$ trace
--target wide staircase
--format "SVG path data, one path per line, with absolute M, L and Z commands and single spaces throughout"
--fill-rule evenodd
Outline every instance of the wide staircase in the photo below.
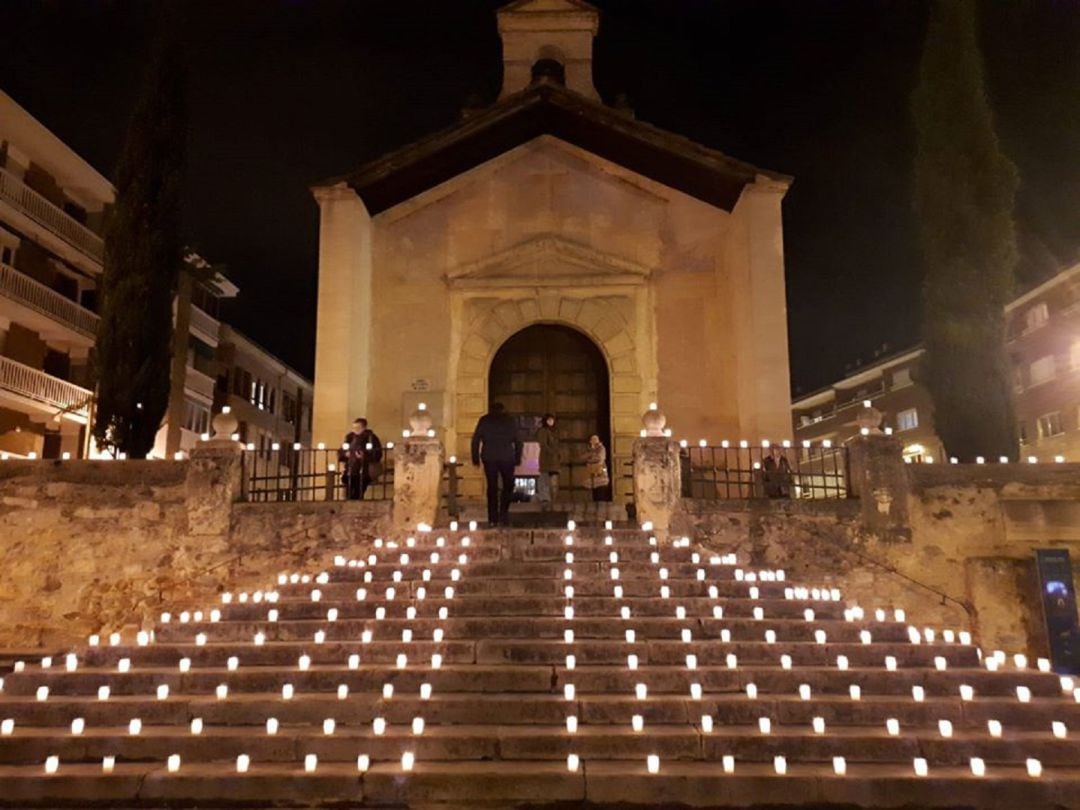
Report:
M 856 607 L 831 588 L 788 582 L 782 571 L 763 571 L 681 540 L 666 545 L 637 530 L 437 531 L 375 542 L 362 559 L 338 558 L 332 570 L 279 574 L 262 592 L 223 594 L 219 604 L 164 614 L 155 631 L 136 638 L 104 637 L 73 653 L 21 664 L 5 677 L 0 698 L 0 803 L 9 806 L 383 806 L 484 808 L 593 803 L 650 806 L 1080 808 L 1080 710 L 1069 679 L 1050 673 L 1046 664 L 979 651 L 964 632 L 910 627 L 900 605 Z

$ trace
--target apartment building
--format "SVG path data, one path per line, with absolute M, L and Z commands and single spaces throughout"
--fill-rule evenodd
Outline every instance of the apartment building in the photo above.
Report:
M 95 292 L 103 267 L 103 223 L 115 196 L 111 183 L 5 93 L 0 91 L 0 453 L 14 457 L 79 457 L 85 454 L 92 398 L 89 382 L 90 358 L 98 323 Z
M 1061 456 L 1071 461 L 1080 460 L 1080 263 L 1063 271 L 1009 303 L 1005 308 L 1007 347 L 1014 373 L 1015 401 L 1022 454 L 1045 458 Z
M 1014 396 L 1021 458 L 1080 460 L 1080 264 L 1073 265 L 1013 300 L 1005 306 L 1006 348 L 1013 372 Z M 918 382 L 918 364 L 924 350 L 917 346 L 903 352 L 878 358 L 825 388 L 792 401 L 795 438 L 802 440 L 841 442 L 858 432 L 857 409 L 866 399 L 885 414 L 884 424 L 904 440 L 906 456 L 914 460 L 945 460 L 943 447 L 935 432 L 931 398 Z
M 827 439 L 838 445 L 858 434 L 860 428 L 856 420 L 860 409 L 868 402 L 883 414 L 882 427 L 887 427 L 904 442 L 904 456 L 914 461 L 943 460 L 943 447 L 934 430 L 932 404 L 928 392 L 916 382 L 918 365 L 924 350 L 916 347 L 892 354 L 882 353 L 870 363 L 856 368 L 839 381 L 810 394 L 795 399 L 792 404 L 794 436 L 798 443 L 808 440 L 816 443 Z
M 267 451 L 276 443 L 287 446 L 297 442 L 309 447 L 311 441 L 313 388 L 312 382 L 245 335 L 229 325 L 222 325 L 217 356 L 219 368 L 215 396 L 215 411 L 227 405 L 238 420 L 241 440 L 261 450 Z

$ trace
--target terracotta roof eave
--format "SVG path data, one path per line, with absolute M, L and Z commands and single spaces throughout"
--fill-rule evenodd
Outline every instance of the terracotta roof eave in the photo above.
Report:
M 738 183 L 740 187 L 753 182 L 760 175 L 786 185 L 793 181 L 790 176 L 763 170 L 681 136 L 629 117 L 564 88 L 552 85 L 534 85 L 461 122 L 400 148 L 364 165 L 356 171 L 317 183 L 313 189 L 347 183 L 362 194 L 390 181 L 396 173 L 412 170 L 418 175 L 411 183 L 423 185 L 427 181 L 437 185 L 437 171 L 425 170 L 423 164 L 444 152 L 465 149 L 471 140 L 489 139 L 480 149 L 510 148 L 547 131 L 563 129 L 583 134 L 582 127 L 604 128 L 618 136 L 623 147 L 635 151 L 640 160 L 647 153 L 654 156 L 667 156 L 673 163 L 669 170 L 679 163 L 685 171 L 692 164 L 699 170 L 722 179 L 725 184 Z M 693 196 L 703 198 L 700 178 L 690 184 L 699 186 L 698 190 L 684 189 Z M 456 158 L 464 172 L 470 159 L 459 153 Z M 389 207 L 383 199 L 380 210 Z M 498 134 L 499 127 L 507 131 Z

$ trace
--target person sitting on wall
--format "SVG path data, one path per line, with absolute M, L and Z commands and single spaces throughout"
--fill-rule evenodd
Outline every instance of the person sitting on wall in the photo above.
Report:
M 338 454 L 339 461 L 342 465 L 342 478 L 346 493 L 348 500 L 362 500 L 367 488 L 381 473 L 381 461 L 384 453 L 380 439 L 368 426 L 367 420 L 361 417 L 354 420 L 352 431 L 346 434 Z
M 480 418 L 472 438 L 471 447 L 472 462 L 474 466 L 482 464 L 486 481 L 488 521 L 491 526 L 509 525 L 509 506 L 514 492 L 514 468 L 521 463 L 523 443 L 518 436 L 516 422 L 506 411 L 502 403 L 496 402 L 491 405 L 489 412 Z

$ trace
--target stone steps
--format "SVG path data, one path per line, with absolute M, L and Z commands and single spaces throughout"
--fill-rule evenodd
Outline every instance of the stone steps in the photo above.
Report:
M 337 804 L 491 808 L 552 801 L 694 806 L 845 803 L 864 806 L 1080 807 L 1080 706 L 1055 674 L 1006 662 L 999 672 L 988 671 L 980 652 L 957 635 L 914 630 L 895 610 L 859 612 L 832 591 L 799 591 L 778 572 L 755 571 L 681 542 L 663 548 L 644 532 L 618 531 L 487 532 L 432 534 L 374 544 L 364 560 L 341 560 L 331 571 L 278 574 L 265 591 L 227 595 L 215 607 L 175 611 L 143 645 L 129 638 L 80 650 L 72 672 L 64 655 L 45 668 L 35 660 L 6 676 L 0 696 L 0 719 L 15 726 L 0 738 L 0 806 L 301 805 Z M 250 772 L 237 773 L 239 755 L 251 757 Z M 916 775 L 915 759 L 926 759 L 929 776 Z M 984 762 L 986 776 L 973 775 L 971 758 Z M 58 773 L 44 772 L 48 757 L 58 757 Z M 650 755 L 661 759 L 657 775 L 646 768 Z M 1032 758 L 1045 770 L 1037 777 L 1027 773 Z M 102 772 L 105 757 L 117 757 L 113 772 Z M 171 756 L 180 757 L 179 772 L 166 771 Z M 777 756 L 786 757 L 787 774 L 777 774 Z M 318 758 L 314 772 L 303 769 L 308 755 Z M 411 771 L 401 761 L 406 751 L 416 759 Z M 991 736 L 989 721 L 1002 724 L 1000 737 Z

